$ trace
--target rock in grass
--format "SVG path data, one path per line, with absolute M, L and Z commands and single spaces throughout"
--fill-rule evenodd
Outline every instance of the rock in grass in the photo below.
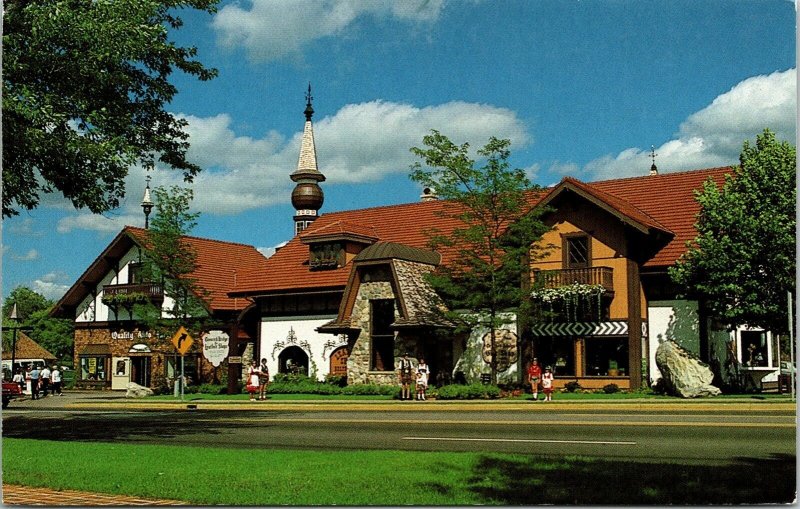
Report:
M 690 398 L 720 395 L 720 389 L 712 385 L 713 374 L 709 367 L 673 341 L 664 341 L 659 344 L 655 358 L 656 364 L 662 375 L 665 387 L 668 394 L 685 398 Z
M 126 398 L 142 398 L 147 396 L 151 396 L 155 393 L 151 389 L 137 384 L 130 381 L 126 386 L 127 391 L 126 394 Z

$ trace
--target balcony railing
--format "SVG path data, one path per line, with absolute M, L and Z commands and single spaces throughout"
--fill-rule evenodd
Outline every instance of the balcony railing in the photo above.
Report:
M 569 285 L 576 283 L 591 285 L 601 285 L 605 288 L 607 292 L 613 292 L 613 269 L 609 267 L 591 267 L 586 268 L 555 270 L 543 270 L 534 272 L 534 283 L 536 287 L 543 288 L 556 288 Z
M 137 283 L 134 284 L 105 285 L 103 289 L 103 298 L 113 300 L 116 296 L 127 295 L 140 295 L 153 302 L 163 301 L 164 297 L 163 286 L 159 283 Z

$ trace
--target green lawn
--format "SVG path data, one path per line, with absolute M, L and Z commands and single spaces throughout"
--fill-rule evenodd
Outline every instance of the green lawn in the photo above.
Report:
M 788 503 L 794 499 L 796 466 L 794 456 L 718 466 L 659 464 L 577 458 L 549 459 L 529 455 L 383 451 L 314 451 L 207 448 L 114 443 L 83 443 L 29 440 L 3 438 L 3 482 L 8 483 L 182 500 L 198 505 L 469 505 L 602 504 L 606 505 Z

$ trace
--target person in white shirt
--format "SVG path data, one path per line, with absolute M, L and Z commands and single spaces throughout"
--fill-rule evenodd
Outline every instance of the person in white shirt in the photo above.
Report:
M 48 389 L 50 385 L 51 377 L 51 370 L 46 366 L 40 371 L 40 387 L 42 392 L 42 396 L 46 397 L 48 393 Z
M 425 361 L 424 358 L 420 357 L 419 362 L 417 369 L 417 377 L 416 384 L 417 400 L 426 400 L 426 392 L 428 384 L 429 376 L 429 370 L 428 366 Z
M 57 366 L 54 366 L 51 372 L 52 392 L 54 396 L 57 392 L 59 396 L 63 396 L 62 387 L 62 382 L 61 373 Z
M 25 377 L 22 373 L 21 369 L 18 369 L 14 375 L 12 380 L 19 385 L 21 391 L 25 393 Z

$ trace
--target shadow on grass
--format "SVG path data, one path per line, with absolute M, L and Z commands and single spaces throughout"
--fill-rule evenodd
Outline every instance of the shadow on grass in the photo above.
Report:
M 796 457 L 788 455 L 776 455 L 768 459 L 738 458 L 728 465 L 718 466 L 581 459 L 577 458 L 551 461 L 533 457 L 517 461 L 488 457 L 481 458 L 470 481 L 469 489 L 482 497 L 487 504 L 520 505 L 554 504 L 559 505 L 653 505 L 745 504 L 792 503 L 796 495 Z
M 69 441 L 101 441 L 105 442 L 129 439 L 144 439 L 155 441 L 190 435 L 219 435 L 227 432 L 226 425 L 218 414 L 204 414 L 197 412 L 176 413 L 155 413 L 132 418 L 130 414 L 104 415 L 102 422 L 90 415 L 82 415 L 51 417 L 40 415 L 23 415 L 3 418 L 2 436 L 8 438 Z M 237 423 L 235 428 L 263 427 L 263 424 Z

